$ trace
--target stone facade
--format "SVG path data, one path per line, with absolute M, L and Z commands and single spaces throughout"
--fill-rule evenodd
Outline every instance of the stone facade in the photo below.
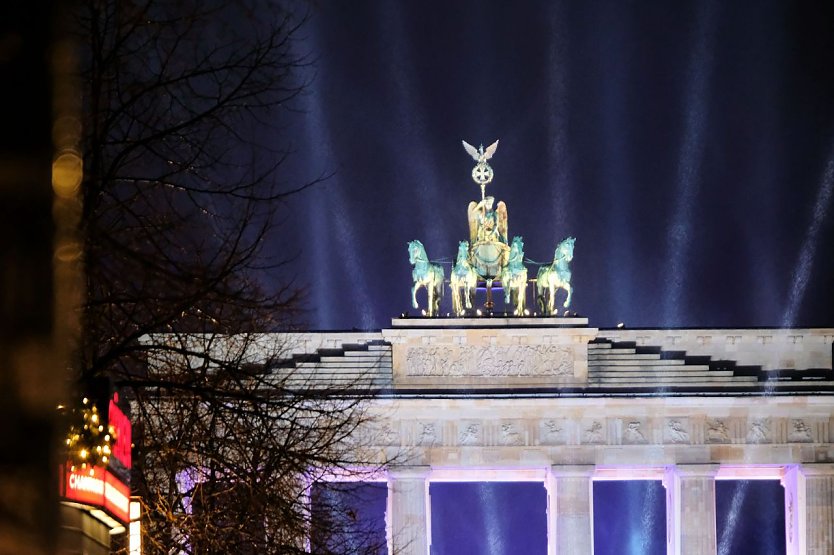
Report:
M 834 376 L 832 369 L 833 329 L 773 330 L 598 330 L 581 318 L 517 319 L 395 319 L 391 328 L 377 333 L 331 334 L 299 334 L 290 342 L 307 355 L 326 348 L 317 368 L 323 378 L 360 364 L 383 385 L 369 412 L 374 416 L 363 432 L 379 453 L 399 461 L 389 472 L 389 509 L 387 521 L 391 546 L 399 553 L 428 554 L 430 546 L 429 482 L 440 480 L 532 480 L 544 482 L 548 492 L 548 554 L 591 554 L 593 549 L 592 483 L 599 479 L 659 479 L 667 490 L 667 553 L 699 554 L 716 552 L 715 479 L 778 478 L 785 489 L 786 553 L 834 554 Z

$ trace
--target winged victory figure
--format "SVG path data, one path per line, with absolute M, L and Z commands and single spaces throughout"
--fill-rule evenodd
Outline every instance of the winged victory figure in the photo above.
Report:
M 485 150 L 484 149 L 482 144 L 478 149 L 464 140 L 462 143 L 465 149 L 477 163 L 484 163 L 492 157 L 497 149 L 499 141 L 497 140 Z

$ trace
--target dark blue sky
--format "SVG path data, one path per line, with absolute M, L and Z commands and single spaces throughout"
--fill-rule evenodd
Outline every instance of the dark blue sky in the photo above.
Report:
M 574 309 L 605 328 L 621 321 L 632 327 L 834 325 L 834 209 L 834 4 L 805 2 L 698 2 L 323 2 L 314 6 L 295 49 L 315 62 L 301 71 L 311 82 L 277 141 L 291 141 L 296 151 L 282 178 L 294 183 L 332 173 L 323 184 L 295 199 L 272 250 L 283 255 L 299 254 L 289 269 L 307 288 L 307 322 L 312 329 L 380 328 L 409 307 L 411 278 L 405 242 L 420 238 L 432 259 L 450 259 L 468 232 L 465 207 L 480 194 L 469 176 L 473 163 L 459 143 L 501 143 L 492 162 L 496 177 L 488 192 L 508 204 L 510 235 L 523 235 L 527 257 L 539 261 L 551 260 L 557 242 L 570 234 L 577 238 L 573 267 Z

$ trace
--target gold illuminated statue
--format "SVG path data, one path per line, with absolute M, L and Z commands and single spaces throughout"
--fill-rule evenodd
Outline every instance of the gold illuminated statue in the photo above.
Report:
M 524 241 L 517 235 L 510 245 L 508 230 L 508 213 L 506 204 L 486 194 L 486 186 L 493 182 L 494 172 L 488 162 L 494 155 L 499 144 L 497 140 L 485 149 L 482 144 L 477 148 L 463 140 L 463 148 L 477 162 L 470 175 L 481 191 L 481 198 L 470 202 L 467 209 L 470 241 L 460 241 L 456 259 L 451 269 L 449 284 L 452 292 L 452 310 L 455 316 L 467 316 L 473 307 L 476 292 L 482 282 L 485 286 L 487 297 L 484 307 L 491 316 L 494 305 L 492 295 L 493 282 L 498 280 L 503 288 L 505 305 L 513 315 L 521 317 L 530 315 L 526 305 L 526 295 L 529 282 L 524 253 Z M 558 288 L 566 291 L 565 310 L 570 306 L 573 289 L 569 265 L 573 256 L 574 238 L 568 238 L 557 247 L 553 263 L 540 267 L 536 281 L 536 297 L 543 315 L 556 315 L 555 298 Z M 418 288 L 427 289 L 427 308 L 421 312 L 426 316 L 438 317 L 444 288 L 444 270 L 440 265 L 443 261 L 430 261 L 422 244 L 416 240 L 409 243 L 409 258 L 413 268 L 412 307 L 419 308 L 416 295 Z M 482 315 L 478 309 L 475 314 Z
M 507 207 L 504 202 L 495 203 L 495 198 L 485 195 L 485 187 L 493 180 L 494 172 L 488 163 L 497 150 L 498 140 L 484 150 L 483 144 L 477 149 L 465 141 L 462 141 L 464 148 L 477 163 L 472 172 L 472 179 L 480 187 L 482 195 L 481 200 L 470 202 L 467 211 L 470 235 L 469 248 L 469 262 L 480 278 L 486 282 L 487 294 L 486 308 L 492 309 L 491 283 L 501 275 L 508 262 L 510 247 L 508 243 L 508 222 Z

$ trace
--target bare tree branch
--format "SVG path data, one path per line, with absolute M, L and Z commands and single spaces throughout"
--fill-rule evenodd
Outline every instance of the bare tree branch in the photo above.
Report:
M 309 61 L 295 57 L 293 43 L 306 17 L 279 3 L 245 0 L 229 3 L 219 0 L 87 0 L 81 3 L 75 23 L 83 53 L 85 159 L 82 223 L 87 284 L 80 381 L 108 376 L 131 401 L 136 429 L 134 485 L 146 504 L 148 550 L 169 553 L 275 553 L 332 552 L 328 539 L 346 533 L 345 522 L 311 510 L 311 483 L 335 470 L 356 473 L 358 469 L 376 470 L 382 462 L 377 454 L 371 454 L 358 430 L 367 423 L 366 403 L 376 392 L 368 375 L 327 383 L 319 377 L 296 373 L 287 361 L 291 346 L 257 332 L 294 330 L 303 292 L 269 274 L 282 263 L 267 260 L 263 253 L 288 199 L 313 184 L 284 185 L 279 175 L 290 151 L 277 145 L 275 127 L 304 86 L 294 73 Z M 379 553 L 380 543 L 370 535 L 351 543 L 351 552 Z

